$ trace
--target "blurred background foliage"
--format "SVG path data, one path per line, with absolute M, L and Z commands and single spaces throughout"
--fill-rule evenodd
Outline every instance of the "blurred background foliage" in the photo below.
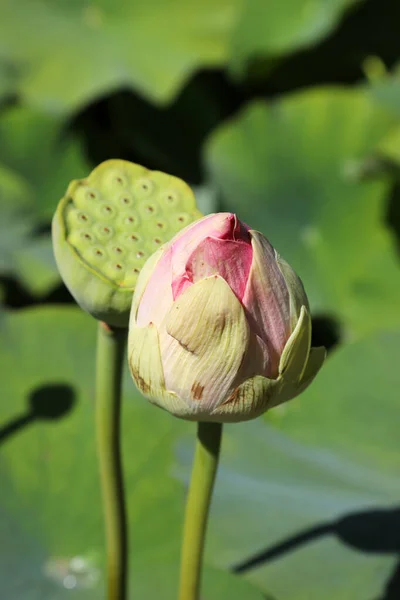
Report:
M 310 389 L 297 400 L 252 423 L 226 427 L 221 467 L 214 501 L 207 549 L 204 598 L 241 600 L 394 600 L 400 596 L 399 420 L 400 358 L 400 5 L 397 0 L 147 0 L 0 0 L 0 332 L 1 414 L 0 575 L 2 593 L 7 600 L 61 600 L 72 594 L 78 599 L 98 599 L 103 593 L 103 538 L 93 431 L 94 322 L 74 305 L 55 269 L 50 240 L 50 218 L 70 180 L 85 177 L 96 164 L 109 158 L 123 158 L 182 177 L 193 186 L 203 211 L 231 210 L 266 235 L 303 278 L 314 315 L 314 344 L 324 344 L 330 349 L 327 364 Z M 194 425 L 178 421 L 142 401 L 127 376 L 124 407 L 124 452 L 130 518 L 132 598 L 175 598 L 181 521 L 192 452 Z M 252 569 L 243 563 L 255 553 L 261 553 Z

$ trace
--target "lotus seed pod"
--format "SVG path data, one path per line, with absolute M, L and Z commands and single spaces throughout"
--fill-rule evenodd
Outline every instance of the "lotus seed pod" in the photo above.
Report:
M 95 317 L 113 326 L 124 327 L 128 325 L 132 296 L 141 268 L 149 257 L 183 227 L 202 216 L 197 208 L 193 193 L 187 184 L 178 178 L 122 160 L 109 160 L 102 163 L 85 179 L 72 181 L 57 208 L 52 225 L 53 247 L 58 268 L 64 282 L 79 305 Z
M 128 337 L 128 356 L 131 372 L 136 385 L 150 401 L 179 417 L 192 420 L 231 422 L 252 419 L 269 409 L 298 395 L 310 384 L 324 361 L 325 348 L 311 348 L 311 321 L 308 302 L 302 283 L 290 266 L 280 257 L 262 234 L 249 228 L 231 213 L 221 213 L 205 217 L 188 226 L 148 260 L 141 272 L 133 298 Z

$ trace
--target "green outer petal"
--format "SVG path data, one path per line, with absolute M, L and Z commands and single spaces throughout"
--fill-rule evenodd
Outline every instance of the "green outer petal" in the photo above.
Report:
M 208 421 L 225 422 L 238 422 L 252 419 L 257 417 L 268 410 L 292 399 L 299 395 L 309 386 L 320 369 L 325 359 L 326 351 L 324 347 L 310 348 L 307 363 L 303 369 L 303 373 L 299 381 L 294 382 L 282 375 L 276 380 L 271 380 L 261 376 L 256 376 L 239 385 L 227 400 L 215 409 L 211 415 L 204 419 Z M 307 310 L 304 306 L 299 322 L 304 320 L 304 315 L 309 315 Z
M 248 349 L 249 335 L 249 328 L 243 307 L 227 283 L 220 276 L 214 275 L 198 282 L 186 289 L 173 304 L 165 320 L 165 331 L 161 332 L 162 357 L 167 386 L 183 399 L 188 404 L 188 413 L 196 414 L 199 420 L 205 418 L 233 392 L 236 377 Z
M 129 320 L 129 314 L 132 297 L 132 290 L 128 288 L 121 288 L 101 276 L 82 261 L 79 255 L 67 241 L 63 213 L 69 197 L 69 192 L 73 186 L 77 185 L 78 181 L 72 181 L 67 193 L 58 205 L 52 221 L 52 234 L 54 254 L 59 272 L 65 284 L 81 308 L 98 319 L 104 321 L 110 325 L 120 327 L 127 327 Z
M 326 356 L 326 349 L 323 347 L 315 347 L 310 349 L 310 352 L 307 364 L 302 377 L 300 381 L 299 394 L 303 391 L 308 387 L 315 377 L 322 366 L 325 360 Z
M 325 360 L 326 352 L 325 348 L 320 347 L 310 349 L 309 358 L 302 377 L 298 383 L 294 383 L 286 380 L 284 377 L 280 377 L 280 384 L 277 395 L 274 399 L 274 406 L 292 399 L 301 394 L 312 382 Z
M 280 384 L 280 380 L 272 380 L 262 376 L 256 376 L 247 380 L 237 387 L 226 401 L 220 405 L 208 416 L 203 420 L 218 422 L 238 422 L 250 420 L 259 416 L 272 406 L 274 406 L 274 399 L 279 389 Z
M 204 419 L 208 421 L 223 422 L 238 422 L 252 419 L 277 406 L 294 398 L 303 392 L 312 382 L 324 362 L 326 354 L 325 348 L 319 347 L 310 349 L 309 358 L 303 376 L 299 383 L 294 383 L 286 380 L 281 376 L 276 380 L 271 380 L 261 376 L 256 376 L 247 380 L 235 389 L 228 400 L 214 410 L 212 414 Z
M 154 404 L 171 412 L 179 416 L 184 415 L 187 411 L 187 407 L 185 403 L 173 393 L 168 393 L 165 389 L 164 376 L 160 353 L 158 332 L 155 325 L 151 324 L 145 327 L 130 326 L 128 338 L 128 361 L 133 380 L 140 392 Z
M 326 355 L 325 347 L 310 348 L 308 360 L 300 380 L 293 382 L 281 375 L 276 381 L 260 376 L 251 377 L 234 389 L 227 399 L 212 410 L 202 410 L 195 406 L 190 406 L 173 392 L 166 390 L 160 351 L 158 331 L 154 325 L 141 328 L 134 325 L 130 326 L 128 341 L 128 350 L 129 364 L 133 378 L 139 390 L 154 404 L 168 411 L 176 416 L 187 420 L 219 422 L 239 422 L 256 418 L 266 411 L 294 398 L 304 391 L 313 380 L 323 363 Z M 304 307 L 303 314 L 309 314 Z M 305 317 L 301 316 L 301 322 Z
M 290 316 L 292 329 L 294 329 L 300 316 L 301 306 L 305 306 L 309 312 L 309 305 L 307 296 L 305 292 L 303 284 L 301 280 L 287 262 L 279 256 L 279 254 L 275 251 L 277 264 L 285 280 L 288 289 L 290 301 Z
M 281 356 L 279 368 L 279 375 L 288 383 L 298 384 L 301 379 L 306 368 L 310 350 L 311 340 L 311 318 L 306 306 L 302 306 L 297 324 L 293 332 L 287 342 Z
M 286 382 L 281 376 L 276 380 L 272 380 L 259 375 L 249 379 L 238 387 L 224 403 L 215 409 L 211 415 L 205 417 L 204 420 L 218 422 L 239 422 L 249 420 L 256 418 L 268 410 L 273 408 L 298 396 L 312 381 L 322 363 L 320 361 L 319 365 L 307 381 L 302 384 L 293 384 Z

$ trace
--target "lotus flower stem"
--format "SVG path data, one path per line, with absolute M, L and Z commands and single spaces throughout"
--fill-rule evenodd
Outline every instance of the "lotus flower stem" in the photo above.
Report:
M 122 374 L 127 333 L 127 329 L 112 328 L 103 322 L 99 322 L 97 344 L 96 379 L 96 414 L 97 448 L 101 483 L 106 534 L 107 552 L 107 558 L 108 600 L 125 600 L 127 593 L 127 553 L 126 514 L 124 500 L 123 478 L 120 451 L 120 422 L 121 388 Z
M 222 433 L 222 423 L 198 422 L 196 447 L 186 507 L 183 536 L 179 596 L 179 600 L 199 600 L 202 563 L 208 516 L 219 457 Z

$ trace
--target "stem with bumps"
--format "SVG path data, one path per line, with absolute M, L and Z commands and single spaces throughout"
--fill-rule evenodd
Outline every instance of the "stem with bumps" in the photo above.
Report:
M 202 564 L 208 516 L 219 457 L 222 433 L 222 423 L 198 422 L 196 447 L 189 490 L 186 507 L 182 547 L 179 600 L 199 600 Z
M 123 479 L 120 450 L 120 418 L 122 373 L 127 334 L 127 329 L 112 328 L 101 321 L 98 326 L 96 372 L 96 418 L 97 450 L 100 473 L 106 534 L 107 550 L 107 558 L 108 600 L 125 600 L 127 595 L 127 549 L 126 516 L 124 498 Z

